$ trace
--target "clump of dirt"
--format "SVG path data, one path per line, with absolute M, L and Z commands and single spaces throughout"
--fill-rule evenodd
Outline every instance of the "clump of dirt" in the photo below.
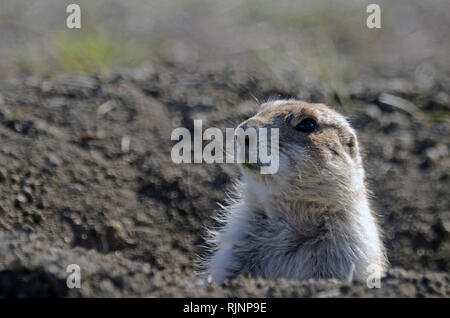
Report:
M 262 101 L 271 98 L 298 98 L 317 103 L 335 99 L 333 91 L 300 75 L 283 78 L 254 70 L 186 68 L 171 65 L 157 68 L 150 67 L 123 71 L 107 78 L 85 77 L 64 77 L 53 79 L 22 78 L 8 81 L 0 85 L 0 252 L 0 296 L 235 296 L 239 297 L 418 296 L 449 296 L 450 226 L 449 172 L 450 123 L 449 73 L 438 74 L 434 83 L 424 88 L 406 75 L 363 75 L 348 86 L 353 107 L 337 106 L 338 110 L 346 112 L 358 132 L 363 147 L 369 185 L 373 194 L 373 206 L 379 215 L 392 268 L 378 289 L 368 289 L 366 285 L 321 281 L 304 282 L 283 280 L 270 281 L 241 277 L 220 286 L 203 284 L 194 274 L 196 256 L 202 253 L 204 227 L 212 224 L 217 202 L 224 202 L 225 190 L 238 175 L 238 169 L 232 164 L 174 164 L 170 158 L 172 129 L 182 126 L 193 130 L 193 119 L 203 119 L 203 127 L 234 127 L 254 112 L 257 105 L 254 98 Z M 82 272 L 82 289 L 68 289 L 66 285 L 68 264 L 78 264 Z

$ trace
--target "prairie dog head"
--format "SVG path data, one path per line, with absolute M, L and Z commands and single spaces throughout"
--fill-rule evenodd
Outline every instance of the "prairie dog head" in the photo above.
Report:
M 320 203 L 331 204 L 357 196 L 361 193 L 365 195 L 364 176 L 356 134 L 344 117 L 335 111 L 322 104 L 312 104 L 300 101 L 290 100 L 281 100 L 266 103 L 261 105 L 257 114 L 240 124 L 238 128 L 278 128 L 279 137 L 278 150 L 279 155 L 278 170 L 275 174 L 261 174 L 259 170 L 260 164 L 252 164 L 244 163 L 240 165 L 244 180 L 254 192 L 261 201 L 271 195 L 283 196 L 288 200 L 299 200 Z M 238 138 L 238 152 L 249 148 Z

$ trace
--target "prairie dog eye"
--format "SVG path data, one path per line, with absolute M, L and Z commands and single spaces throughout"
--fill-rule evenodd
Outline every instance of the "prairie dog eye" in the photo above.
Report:
M 295 130 L 307 133 L 314 131 L 317 125 L 316 121 L 314 119 L 310 118 L 305 118 L 299 123 L 295 126 Z

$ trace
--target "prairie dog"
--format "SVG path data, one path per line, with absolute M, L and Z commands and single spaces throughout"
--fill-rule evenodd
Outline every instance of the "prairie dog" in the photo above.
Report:
M 262 104 L 257 114 L 240 124 L 240 128 L 279 128 L 279 171 L 274 174 L 259 174 L 258 164 L 239 164 L 242 176 L 231 193 L 231 199 L 219 213 L 218 219 L 222 225 L 219 229 L 210 231 L 208 241 L 212 254 L 204 264 L 208 280 L 218 283 L 241 274 L 248 274 L 266 279 L 284 278 L 304 280 L 311 279 L 365 280 L 374 268 L 382 273 L 387 265 L 384 248 L 380 236 L 380 230 L 368 202 L 364 171 L 355 132 L 343 116 L 324 105 L 292 100 L 280 100 Z

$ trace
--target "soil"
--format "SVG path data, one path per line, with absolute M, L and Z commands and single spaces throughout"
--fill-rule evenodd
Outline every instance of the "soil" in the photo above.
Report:
M 79 296 L 254 297 L 450 297 L 450 229 L 450 122 L 450 74 L 441 69 L 426 86 L 405 70 L 384 75 L 373 70 L 361 75 L 347 86 L 352 107 L 339 106 L 339 100 L 329 88 L 300 75 L 286 74 L 279 77 L 260 71 L 239 69 L 234 67 L 211 68 L 170 65 L 155 67 L 147 65 L 136 69 L 120 71 L 109 77 L 66 76 L 52 79 L 28 77 L 11 79 L 0 83 L 0 296 L 69 297 Z M 264 280 L 240 277 L 221 285 L 205 285 L 195 274 L 195 261 L 202 250 L 204 228 L 212 224 L 218 202 L 223 203 L 226 197 L 225 190 L 239 174 L 234 164 L 174 164 L 170 158 L 172 129 L 183 126 L 193 130 L 193 119 L 203 119 L 203 127 L 234 127 L 254 112 L 258 101 L 288 97 L 315 102 L 334 100 L 337 109 L 347 114 L 358 133 L 364 152 L 367 181 L 372 192 L 372 204 L 379 217 L 383 229 L 391 268 L 381 283 L 381 288 L 369 289 L 366 284 L 329 281 Z M 81 289 L 69 289 L 66 285 L 68 264 L 78 264 L 81 269 Z

